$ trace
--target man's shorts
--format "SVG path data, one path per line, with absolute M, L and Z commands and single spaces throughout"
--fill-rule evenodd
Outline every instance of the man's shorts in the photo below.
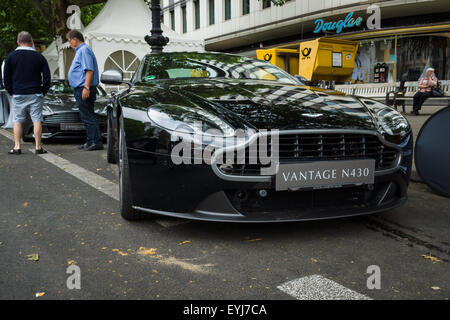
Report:
M 27 113 L 29 111 L 31 119 L 34 122 L 42 122 L 43 118 L 42 114 L 44 101 L 44 98 L 42 94 L 31 94 L 27 95 L 13 95 L 12 101 L 13 123 L 21 123 L 25 122 Z

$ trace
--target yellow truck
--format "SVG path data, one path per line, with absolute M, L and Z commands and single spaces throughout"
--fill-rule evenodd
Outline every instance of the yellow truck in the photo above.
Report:
M 355 59 L 359 44 L 358 42 L 326 38 L 320 38 L 300 43 L 298 49 L 287 49 L 281 48 L 263 49 L 257 50 L 257 59 L 268 61 L 290 73 L 292 75 L 299 75 L 310 81 L 316 81 L 325 80 L 339 82 L 345 82 L 350 80 L 352 75 L 355 63 Z

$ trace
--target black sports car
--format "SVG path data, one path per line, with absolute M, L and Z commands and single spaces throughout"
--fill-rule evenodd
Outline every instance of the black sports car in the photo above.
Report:
M 219 53 L 191 53 L 181 52 L 149 55 L 143 59 L 128 89 L 115 96 L 113 105 L 108 110 L 108 161 L 119 163 L 121 214 L 125 219 L 134 220 L 149 214 L 213 221 L 250 222 L 296 221 L 353 216 L 379 212 L 394 208 L 406 202 L 411 170 L 413 142 L 410 126 L 405 118 L 392 108 L 371 99 L 347 96 L 337 92 L 303 86 L 297 79 L 269 63 L 245 57 Z M 101 75 L 103 83 L 116 85 L 123 83 L 120 71 L 110 70 Z
M 42 126 L 43 130 L 42 137 L 43 141 L 55 138 L 76 138 L 85 137 L 85 129 L 80 117 L 77 105 L 74 96 L 74 90 L 69 85 L 67 80 L 52 80 L 50 89 L 48 93 L 45 97 Z M 97 115 L 101 131 L 106 138 L 106 107 L 110 100 L 104 90 L 99 86 L 97 86 L 97 100 L 95 106 L 95 111 Z M 23 140 L 27 142 L 34 140 L 33 127 L 33 123 L 29 117 L 23 125 Z

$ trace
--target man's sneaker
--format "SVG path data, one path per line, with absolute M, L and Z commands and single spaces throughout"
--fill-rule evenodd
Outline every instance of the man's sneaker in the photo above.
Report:
M 103 144 L 92 144 L 89 146 L 84 148 L 85 151 L 89 151 L 102 150 L 104 149 Z
M 84 150 L 90 145 L 87 143 L 86 143 L 77 147 L 79 148 L 77 149 Z

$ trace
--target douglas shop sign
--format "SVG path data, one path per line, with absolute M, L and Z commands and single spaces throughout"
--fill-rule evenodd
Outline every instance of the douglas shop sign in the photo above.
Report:
M 350 12 L 344 20 L 333 21 L 331 22 L 326 22 L 322 19 L 317 19 L 315 22 L 315 28 L 314 33 L 324 32 L 329 31 L 334 31 L 338 34 L 342 32 L 344 29 L 349 28 L 358 27 L 362 25 L 363 21 L 363 17 L 357 17 L 356 19 L 354 12 Z M 376 5 L 370 5 L 367 10 L 367 14 L 373 14 L 369 16 L 367 20 L 367 28 L 372 30 L 381 28 L 381 17 L 380 8 Z

